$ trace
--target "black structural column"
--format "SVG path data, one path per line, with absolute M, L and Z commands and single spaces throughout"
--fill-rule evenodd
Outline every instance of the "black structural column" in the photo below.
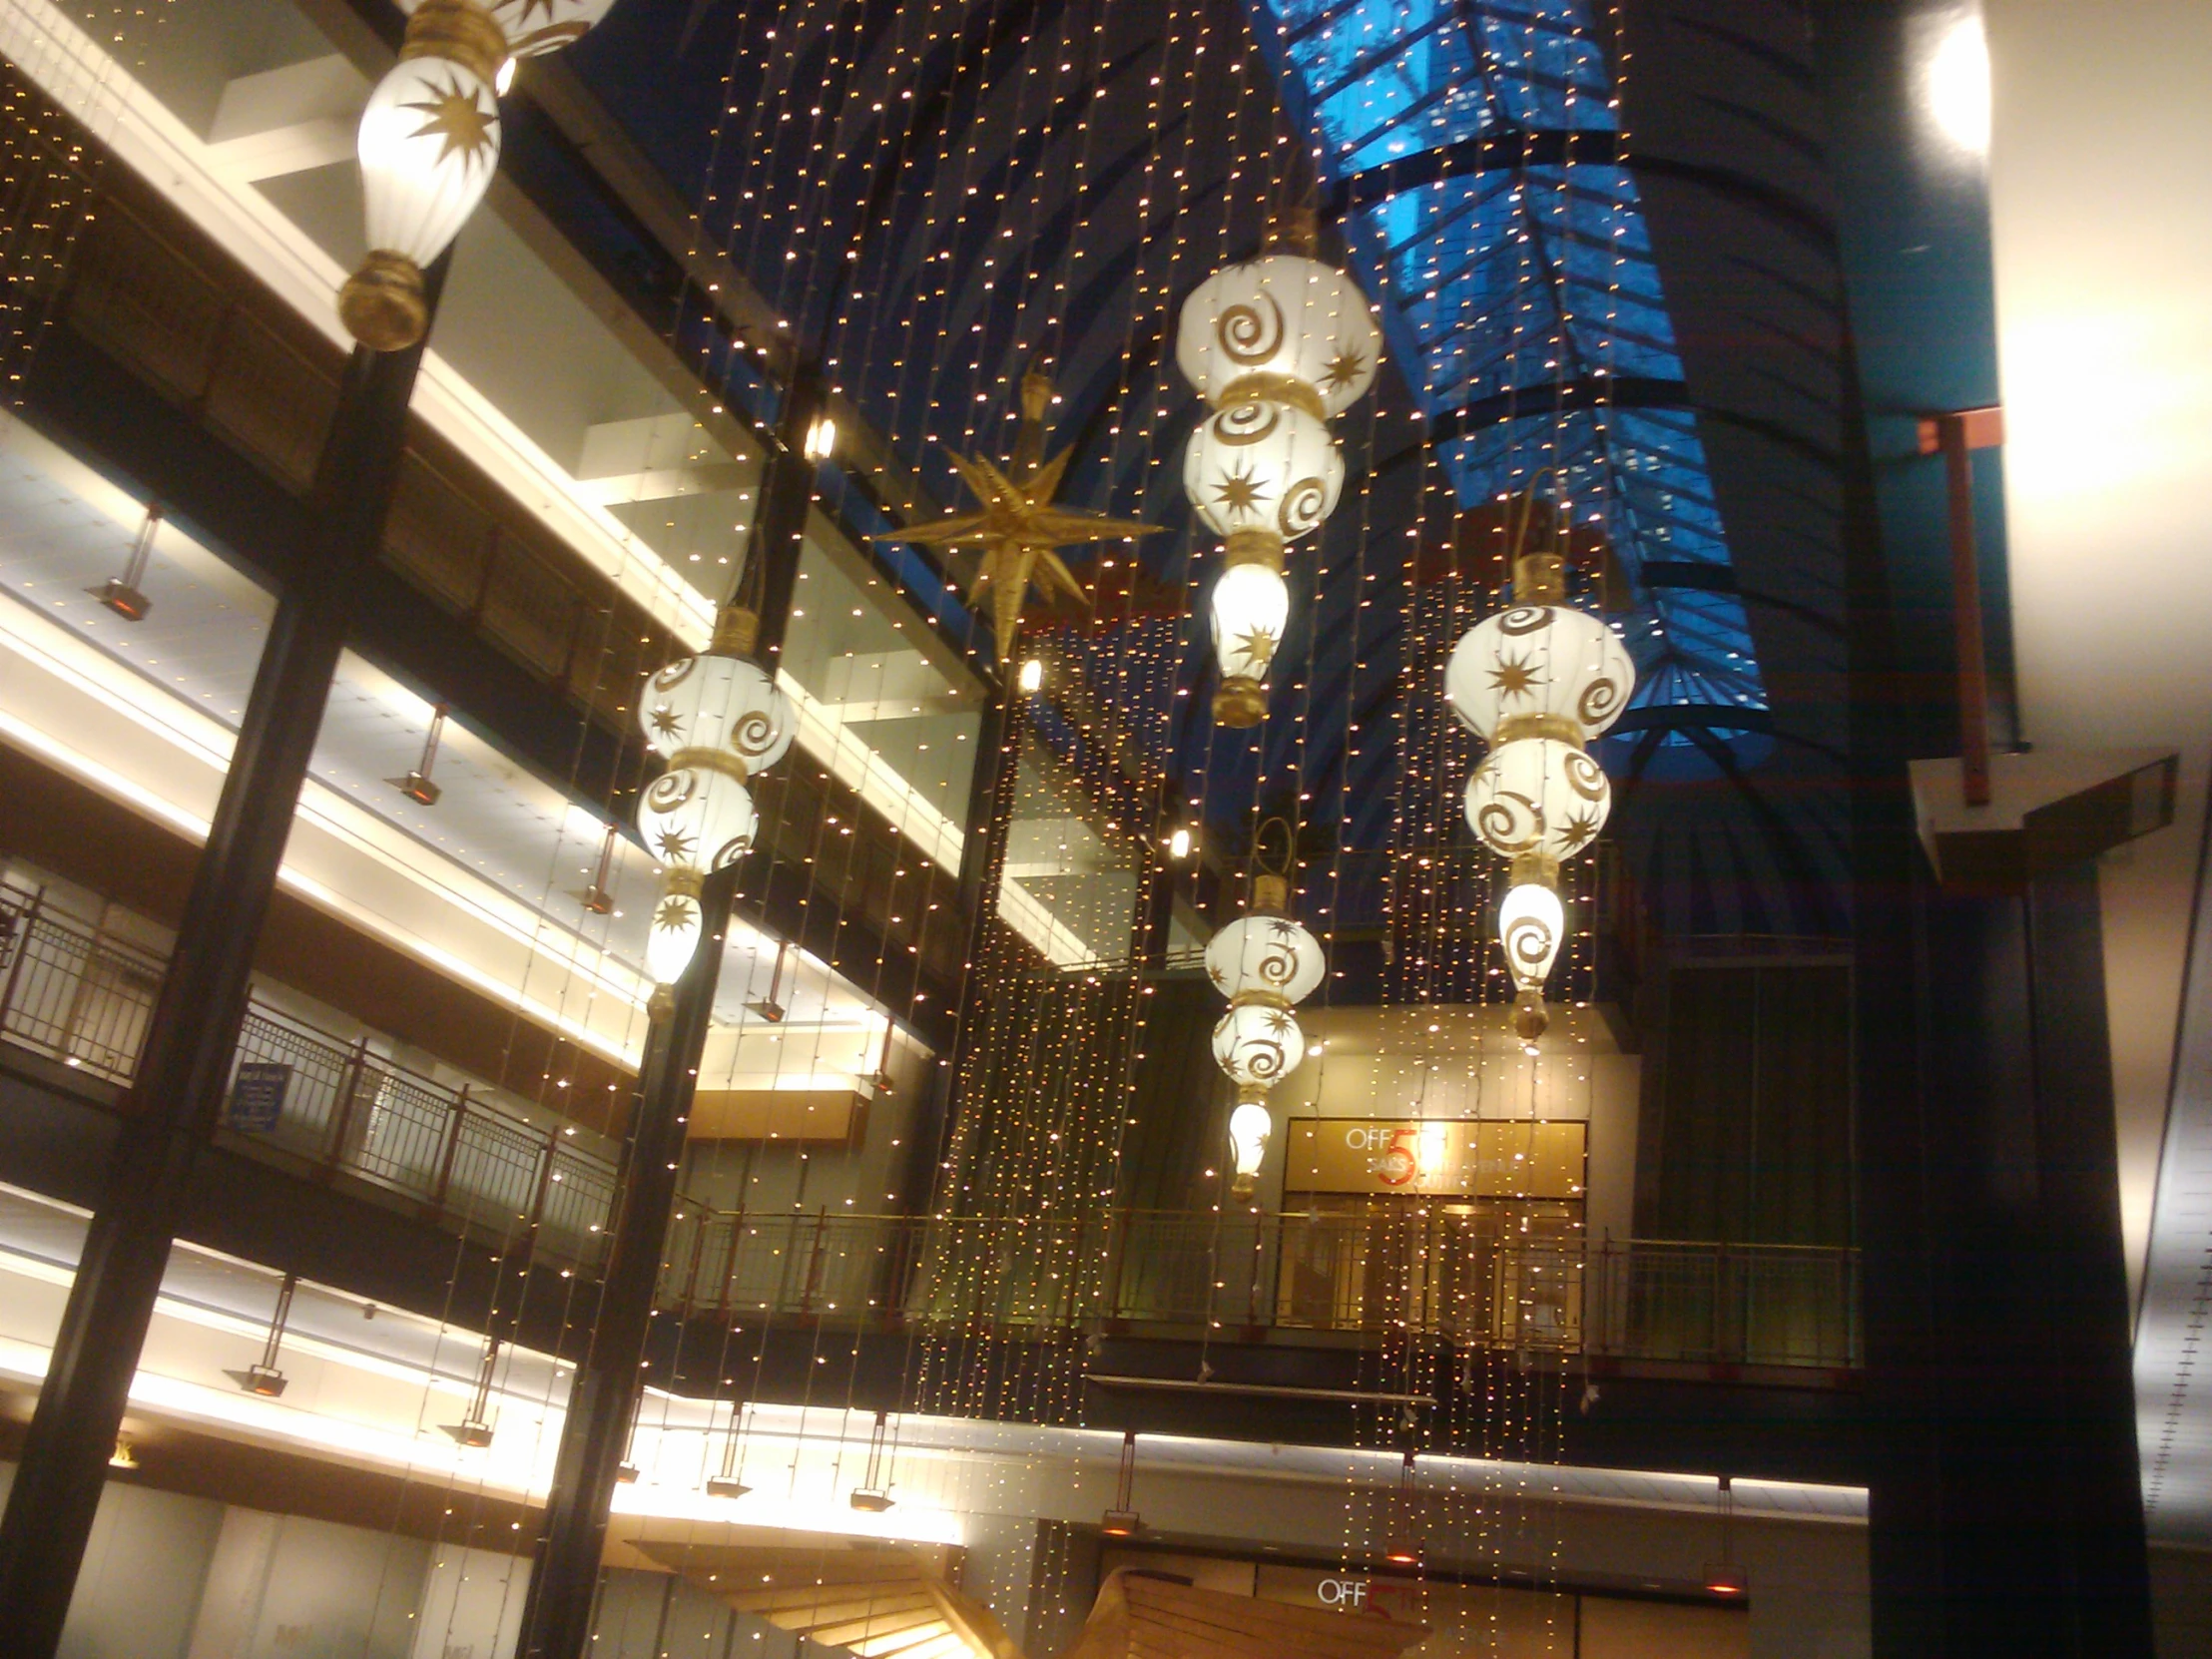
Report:
M 210 1136 L 226 1088 L 255 952 L 340 652 L 360 572 L 376 558 L 404 444 L 406 415 L 422 347 L 396 353 L 353 352 L 310 494 L 315 539 L 307 578 L 281 593 L 155 1010 L 110 1166 L 106 1198 L 92 1221 L 0 1529 L 0 1653 L 11 1659 L 49 1659 L 57 1648 L 195 1162 Z M 447 265 L 442 258 L 427 273 L 426 295 L 434 308 Z
M 542 1536 L 526 1601 L 517 1652 L 529 1659 L 574 1659 L 587 1652 L 607 1520 L 639 1393 L 640 1373 L 703 1047 L 707 1037 L 740 865 L 730 865 L 707 876 L 701 896 L 703 938 L 666 1007 L 655 1010 L 634 1108 L 634 1126 L 591 1343 L 573 1381 Z
M 517 1650 L 526 1659 L 580 1659 L 587 1652 L 608 1514 L 631 1428 L 659 1271 L 740 868 L 734 865 L 708 875 L 701 897 L 704 938 L 669 1000 L 655 1007 L 634 1110 L 634 1125 L 591 1343 L 574 1379 Z M 805 452 L 823 400 L 820 375 L 802 359 L 784 398 L 778 436 L 769 456 L 742 589 L 759 619 L 753 656 L 773 674 L 785 638 L 818 464 Z

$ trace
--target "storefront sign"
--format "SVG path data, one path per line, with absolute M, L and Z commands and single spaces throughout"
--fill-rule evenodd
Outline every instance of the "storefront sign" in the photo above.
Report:
M 274 1132 L 279 1124 L 292 1070 L 288 1064 L 263 1062 L 241 1062 L 223 1117 L 224 1126 L 235 1131 L 253 1133 Z
M 1586 1124 L 1578 1122 L 1318 1119 L 1291 1122 L 1285 1183 L 1286 1192 L 1568 1199 L 1582 1197 L 1586 1152 Z

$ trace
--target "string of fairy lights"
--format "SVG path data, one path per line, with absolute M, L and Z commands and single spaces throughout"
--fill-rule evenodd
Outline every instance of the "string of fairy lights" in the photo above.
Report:
M 1089 1326 L 1112 1308 L 1131 1132 L 1143 1110 L 1190 1110 L 1208 1145 L 1188 1195 L 1213 1263 L 1243 1249 L 1260 1271 L 1262 1197 L 1234 1188 L 1222 1107 L 1142 1099 L 1140 1072 L 1165 1034 L 1158 885 L 1217 928 L 1239 914 L 1259 826 L 1286 825 L 1288 907 L 1332 937 L 1319 1014 L 1375 999 L 1346 982 L 1338 939 L 1380 947 L 1382 1015 L 1500 1001 L 1511 978 L 1483 922 L 1503 885 L 1456 830 L 1471 754 L 1437 697 L 1451 644 L 1499 602 L 1512 515 L 1455 501 L 1432 456 L 1416 443 L 1409 487 L 1378 476 L 1416 434 L 1401 400 L 1343 420 L 1349 469 L 1328 530 L 1291 559 L 1288 611 L 1257 729 L 1209 719 L 1207 603 L 1224 561 L 1178 502 L 1195 401 L 1170 349 L 1178 308 L 1204 277 L 1257 252 L 1266 227 L 1316 194 L 1326 158 L 1290 126 L 1248 22 L 1202 0 L 1170 0 L 1135 26 L 1103 0 L 1058 8 L 1045 25 L 1009 0 L 896 7 L 886 20 L 838 0 L 788 0 L 739 21 L 699 190 L 693 268 L 739 272 L 787 328 L 769 337 L 702 325 L 727 299 L 696 278 L 667 340 L 697 365 L 703 414 L 750 420 L 766 448 L 771 407 L 749 391 L 803 358 L 954 508 L 940 447 L 998 458 L 1014 449 L 1021 379 L 1040 367 L 1057 385 L 1047 449 L 1075 445 L 1063 494 L 1176 527 L 1102 552 L 1084 574 L 1093 614 L 1039 618 L 1015 658 L 1040 664 L 1039 685 L 1009 684 L 1003 785 L 991 794 L 982 926 L 971 958 L 952 867 L 906 825 L 856 809 L 832 759 L 797 749 L 757 788 L 758 843 L 803 879 L 778 916 L 820 986 L 833 962 L 865 1012 L 862 1052 L 829 1019 L 783 1034 L 748 1021 L 713 1092 L 761 1082 L 756 1038 L 775 1047 L 771 1085 L 850 1070 L 872 1094 L 865 1155 L 805 1136 L 703 1140 L 691 1155 L 671 1253 L 722 1294 L 678 1322 L 713 1345 L 667 1385 L 708 1383 L 724 1412 L 703 1443 L 701 1474 L 741 1485 L 762 1466 L 753 1407 L 774 1390 L 834 1433 L 869 1408 L 858 1326 L 732 1300 L 742 1239 L 831 1239 L 830 1222 L 895 1208 L 907 1159 L 923 1168 L 934 1230 L 906 1305 L 896 1406 L 865 1477 L 894 1487 L 904 1414 L 1082 1422 Z M 1445 1451 L 1538 1468 L 1560 1455 L 1563 1377 L 1500 1344 L 1499 1292 L 1459 1270 L 1461 1235 L 1423 1201 L 1364 1266 L 1358 1442 L 1406 1454 L 1401 1484 L 1347 1476 L 1341 1559 L 1435 1571 L 1484 1571 L 1535 1552 L 1540 1577 L 1556 1578 L 1557 1532 L 1531 1535 L 1532 1491 L 1420 1485 L 1420 1457 Z M 834 528 L 841 556 L 809 550 L 794 636 L 834 575 L 857 592 L 852 618 L 972 665 L 940 695 L 964 703 L 944 791 L 992 773 L 973 701 L 995 689 L 988 639 L 903 606 L 865 535 Z M 1562 341 L 1581 322 L 1568 312 L 1504 343 L 1509 422 L 1544 403 L 1553 426 L 1514 461 L 1524 493 L 1557 481 L 1535 516 L 1574 550 L 1573 525 L 1606 517 L 1605 469 L 1571 466 Z M 881 639 L 839 658 L 837 701 L 874 708 L 914 694 Z M 830 445 L 810 504 L 830 526 L 867 527 L 879 505 Z M 1576 1001 L 1591 983 L 1595 878 L 1584 862 L 1566 876 L 1576 917 L 1557 980 Z M 1526 139 L 1514 190 L 1565 239 L 1573 168 L 1542 165 Z M 1345 798 L 1387 760 L 1393 786 L 1381 844 L 1356 845 Z M 1027 902 L 1053 914 L 1081 946 L 1059 960 L 998 913 Z M 587 647 L 603 680 L 678 642 L 626 634 Z M 1549 273 L 1525 229 L 1505 254 L 1531 319 Z M 514 1225 L 491 1253 L 499 1282 L 524 1283 L 536 1243 Z M 1476 1121 L 1505 1093 L 1479 1050 L 1463 1067 Z M 1490 182 L 1477 175 L 1431 190 L 1419 212 L 1465 211 Z M 1033 1578 L 1047 1601 L 1065 1595 L 1074 1558 L 1057 1550 Z M 804 1338 L 798 1386 L 770 1366 L 779 1337 Z M 504 1294 L 492 1303 L 491 1356 L 521 1316 Z M 933 978 L 899 957 L 953 963 L 953 1006 Z M 646 743 L 625 732 L 619 774 L 637 779 Z M 1208 1336 L 1236 1315 L 1207 1292 L 1199 1319 Z M 545 908 L 576 857 L 566 844 L 550 859 Z M 843 1232 L 829 1249 L 859 1259 L 884 1247 Z M 1558 20 L 1528 11 L 1523 59 Z M 955 1508 L 995 1494 L 957 1484 L 935 1495 Z M 923 1065 L 917 1032 L 957 1030 Z M 1611 13 L 1614 101 L 1627 60 Z M 630 811 L 628 782 L 605 792 L 609 818 Z M 1099 228 L 1131 246 L 1111 274 Z M 573 1284 L 558 1319 L 589 1320 Z M 941 1140 L 929 1141 L 936 1097 L 950 1104 Z M 881 1304 L 906 1288 L 885 1276 L 868 1293 Z M 1387 645 L 1396 686 L 1375 685 Z M 1498 1206 L 1499 1228 L 1534 1214 Z

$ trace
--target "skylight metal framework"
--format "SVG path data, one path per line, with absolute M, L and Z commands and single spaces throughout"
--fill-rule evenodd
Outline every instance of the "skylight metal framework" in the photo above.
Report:
M 1638 599 L 1623 632 L 1638 667 L 1639 691 L 1614 743 L 1679 749 L 1672 772 L 1714 740 L 1752 738 L 1768 706 L 1621 126 L 1616 78 L 1593 0 L 1252 0 L 1257 32 L 1276 54 L 1288 100 L 1311 130 L 1319 173 L 1360 273 L 1380 298 L 1388 341 L 1427 421 L 1438 459 L 1464 507 L 1518 493 L 1555 467 L 1576 517 L 1598 521 Z M 1758 712 L 1739 729 L 1728 711 Z

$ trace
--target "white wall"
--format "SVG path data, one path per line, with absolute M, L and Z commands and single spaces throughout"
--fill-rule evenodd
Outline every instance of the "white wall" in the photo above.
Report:
M 296 1516 L 233 1507 L 227 1509 L 208 1573 L 188 1659 L 406 1659 L 412 1648 L 430 1546 L 423 1540 Z
M 2212 674 L 2206 673 L 2206 641 L 2212 638 L 2212 198 L 2202 174 L 2212 146 L 2212 7 L 2199 0 L 1983 0 L 1993 94 L 1989 165 L 2005 447 L 2007 532 L 2022 713 L 2028 737 L 2040 747 L 2178 746 L 2184 759 L 2177 826 L 2107 857 L 2101 870 L 2125 1219 L 2132 1275 L 2139 1279 L 2163 1116 L 2212 727 Z

